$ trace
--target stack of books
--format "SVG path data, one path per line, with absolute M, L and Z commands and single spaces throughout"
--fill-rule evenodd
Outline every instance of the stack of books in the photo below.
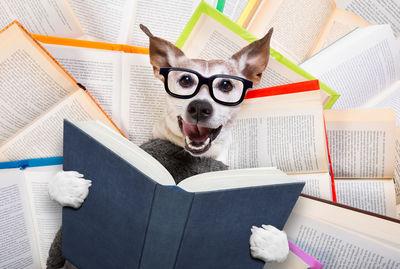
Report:
M 291 253 L 285 264 L 267 264 L 264 268 L 322 268 L 369 267 L 395 267 L 400 265 L 399 217 L 400 197 L 400 137 L 399 118 L 400 44 L 396 38 L 400 28 L 388 7 L 381 3 L 370 3 L 375 9 L 367 9 L 358 1 L 218 1 L 187 1 L 173 5 L 166 1 L 152 2 L 131 1 L 109 2 L 64 0 L 49 4 L 20 3 L 16 1 L 3 4 L 0 26 L 4 27 L 17 18 L 34 36 L 15 21 L 1 32 L 0 63 L 3 67 L 0 77 L 0 91 L 3 101 L 0 111 L 0 163 L 0 206 L 6 217 L 0 226 L 5 235 L 0 242 L 6 249 L 0 253 L 0 267 L 45 267 L 48 249 L 61 222 L 61 208 L 47 198 L 47 183 L 61 169 L 78 170 L 100 184 L 94 184 L 81 210 L 63 209 L 64 255 L 80 268 L 96 268 L 130 265 L 141 268 L 262 268 L 261 262 L 251 258 L 247 247 L 251 225 L 272 224 L 287 231 Z M 155 35 L 174 42 L 191 58 L 228 58 L 240 48 L 262 36 L 271 27 L 275 28 L 268 67 L 258 88 L 249 92 L 233 128 L 233 142 L 229 152 L 228 164 L 232 170 L 193 177 L 182 182 L 181 186 L 171 187 L 173 180 L 161 166 L 135 146 L 149 140 L 166 102 L 162 83 L 155 79 L 148 58 L 148 39 L 137 26 L 141 23 L 147 25 Z M 99 234 L 105 235 L 95 243 L 101 247 L 94 249 L 88 245 Z M 394 33 L 388 25 L 368 26 L 382 22 L 391 23 Z M 99 203 L 107 214 L 98 214 Z M 252 184 L 245 179 L 254 176 Z M 105 164 L 99 172 L 98 163 Z M 85 124 L 80 121 L 98 120 Z M 108 181 L 116 173 L 115 181 Z M 117 196 L 110 196 L 111 188 Z

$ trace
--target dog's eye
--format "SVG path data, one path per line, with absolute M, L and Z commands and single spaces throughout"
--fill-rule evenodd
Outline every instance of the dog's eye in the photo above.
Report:
M 185 87 L 183 88 L 191 87 L 193 84 L 193 80 L 189 75 L 185 75 L 181 77 L 179 81 L 180 86 Z
M 223 91 L 224 92 L 228 92 L 232 90 L 233 88 L 233 86 L 231 82 L 227 80 L 224 80 L 220 82 L 218 86 L 219 90 Z

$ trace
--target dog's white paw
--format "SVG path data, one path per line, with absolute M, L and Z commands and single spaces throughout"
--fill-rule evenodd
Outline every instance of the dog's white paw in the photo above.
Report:
M 49 195 L 51 199 L 57 201 L 60 205 L 65 206 L 69 206 L 75 208 L 79 208 L 88 194 L 88 189 L 91 185 L 91 180 L 84 179 L 82 174 L 75 171 L 59 171 L 55 176 L 48 184 L 48 189 Z
M 260 259 L 266 262 L 283 262 L 287 257 L 289 253 L 289 247 L 286 233 L 270 225 L 262 225 L 261 228 L 254 226 L 251 228 L 252 234 L 250 237 L 250 248 L 252 257 Z

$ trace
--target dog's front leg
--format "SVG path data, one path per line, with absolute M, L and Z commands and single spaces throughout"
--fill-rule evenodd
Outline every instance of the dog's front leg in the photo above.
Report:
M 252 234 L 250 238 L 250 245 L 251 255 L 255 258 L 260 259 L 267 263 L 272 262 L 281 262 L 285 261 L 289 253 L 289 247 L 286 233 L 270 225 L 262 225 L 261 228 L 254 226 L 251 228 Z
M 51 199 L 56 201 L 62 206 L 67 206 L 75 208 L 79 208 L 88 194 L 88 189 L 91 185 L 91 181 L 83 178 L 83 175 L 75 171 L 59 171 L 56 175 L 52 181 L 51 179 L 48 185 L 48 189 L 49 195 Z

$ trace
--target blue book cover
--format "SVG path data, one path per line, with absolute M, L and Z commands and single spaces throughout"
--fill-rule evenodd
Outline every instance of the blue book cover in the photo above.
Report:
M 27 159 L 22 160 L 6 162 L 1 162 L 0 165 L 0 169 L 20 168 L 22 170 L 28 167 L 38 167 L 43 166 L 58 165 L 62 164 L 63 158 L 61 157 L 51 157 L 47 158 Z
M 249 247 L 249 239 L 252 225 L 270 224 L 282 229 L 304 185 L 300 182 L 198 192 L 189 192 L 176 187 L 162 185 L 153 180 L 117 154 L 72 123 L 64 121 L 64 170 L 75 170 L 85 175 L 93 183 L 88 196 L 80 209 L 63 208 L 63 255 L 80 269 L 89 268 L 166 268 L 184 269 L 191 268 L 197 269 L 212 268 L 262 268 L 264 263 L 251 257 Z

